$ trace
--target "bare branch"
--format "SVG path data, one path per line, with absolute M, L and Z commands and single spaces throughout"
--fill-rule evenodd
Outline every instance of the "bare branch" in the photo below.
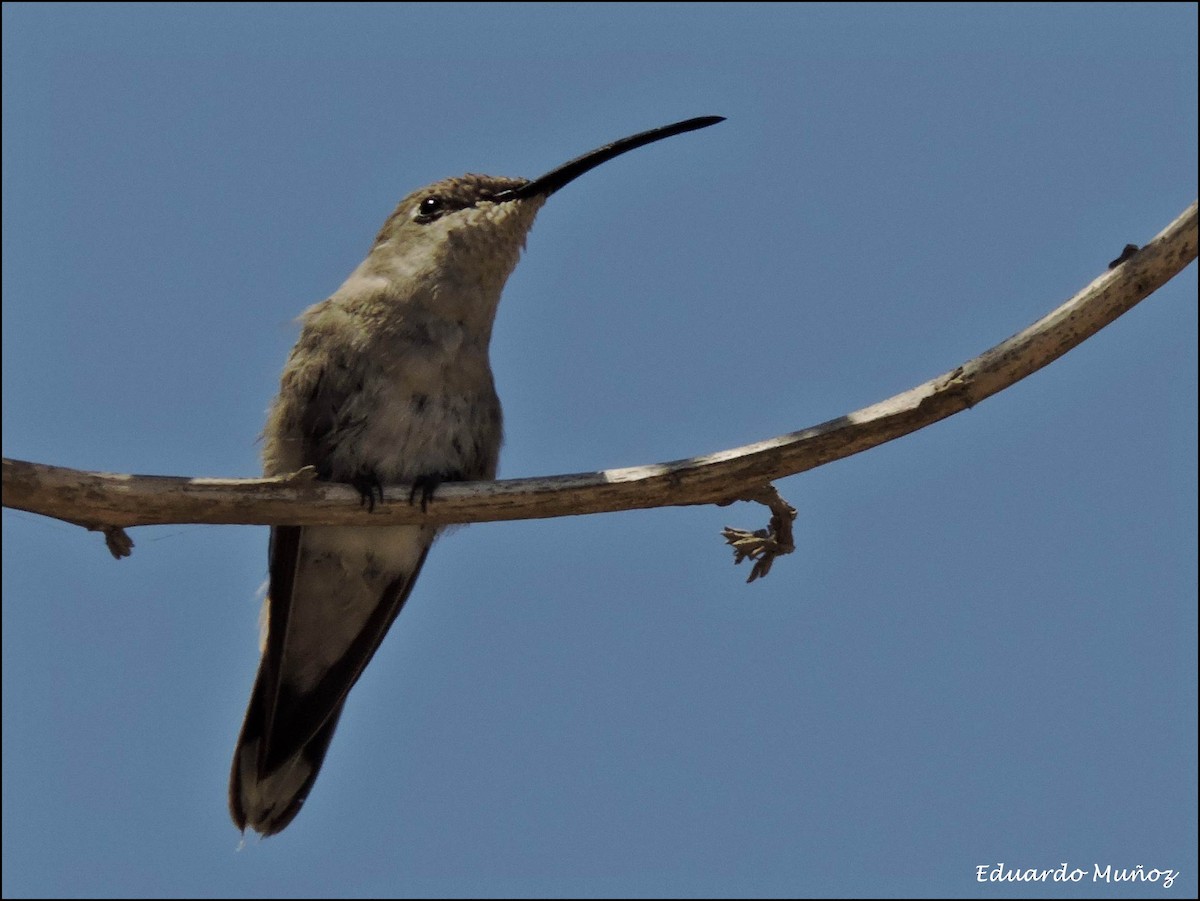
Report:
M 1195 259 L 1197 250 L 1197 206 L 1195 202 L 1139 252 L 1128 247 L 1114 265 L 1059 308 L 1017 334 L 952 371 L 864 409 L 806 429 L 734 449 L 660 464 L 562 476 L 441 485 L 427 512 L 407 503 L 378 504 L 372 513 L 360 508 L 358 491 L 346 486 L 315 481 L 310 471 L 272 479 L 222 479 L 124 475 L 88 472 L 8 459 L 3 460 L 3 505 L 106 531 L 111 545 L 119 527 L 173 523 L 388 525 L 421 522 L 452 523 L 541 518 L 663 506 L 722 503 L 761 495 L 771 481 L 856 454 L 951 416 L 1008 387 L 1066 353 L 1140 302 Z M 784 552 L 791 537 L 779 534 L 758 536 L 775 544 L 747 546 L 744 556 L 765 557 Z M 410 486 L 389 486 L 385 492 L 392 501 L 408 497 Z

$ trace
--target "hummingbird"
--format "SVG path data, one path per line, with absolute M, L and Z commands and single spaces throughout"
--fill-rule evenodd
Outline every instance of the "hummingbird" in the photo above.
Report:
M 318 479 L 353 485 L 370 512 L 387 484 L 412 485 L 407 502 L 425 506 L 443 481 L 494 479 L 502 440 L 502 414 L 489 362 L 489 344 L 501 292 L 518 259 L 536 215 L 549 196 L 584 173 L 629 150 L 724 121 L 711 115 L 645 131 L 595 149 L 533 180 L 469 174 L 436 182 L 405 197 L 383 225 L 366 257 L 334 294 L 301 314 L 302 332 L 288 359 L 263 434 L 264 475 L 275 476 L 314 466 Z M 408 598 L 439 529 L 431 524 L 388 526 L 276 526 L 271 529 L 262 655 L 230 770 L 229 809 L 235 826 L 268 836 L 282 831 L 297 816 L 317 777 L 348 696 Z

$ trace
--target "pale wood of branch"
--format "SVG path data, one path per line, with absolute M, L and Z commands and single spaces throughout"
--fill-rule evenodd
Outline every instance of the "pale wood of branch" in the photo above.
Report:
M 423 521 L 446 523 L 542 518 L 661 506 L 718 503 L 757 498 L 767 483 L 864 451 L 965 410 L 1055 360 L 1144 299 L 1195 259 L 1197 250 L 1197 206 L 1195 202 L 1146 247 L 1124 259 L 1044 318 L 956 369 L 872 406 L 806 429 L 738 448 L 660 464 L 579 474 L 440 486 L 426 513 L 400 500 L 408 497 L 408 486 L 388 486 L 385 503 L 370 513 L 360 507 L 357 492 L 345 486 L 314 481 L 309 473 L 273 479 L 223 479 L 127 475 L 87 472 L 9 459 L 3 461 L 3 506 L 34 512 L 93 528 L 175 523 L 391 525 Z

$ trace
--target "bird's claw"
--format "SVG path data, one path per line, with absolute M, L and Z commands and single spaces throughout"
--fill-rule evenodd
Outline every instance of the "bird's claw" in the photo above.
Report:
M 418 476 L 413 481 L 409 496 L 410 505 L 416 503 L 416 499 L 420 496 L 420 506 L 423 513 L 427 511 L 428 505 L 438 487 L 445 481 L 461 481 L 464 477 L 461 472 L 439 472 Z
M 360 506 L 366 505 L 369 512 L 373 512 L 377 499 L 381 505 L 384 501 L 384 497 L 382 483 L 374 472 L 365 472 L 357 475 L 350 483 L 360 494 Z

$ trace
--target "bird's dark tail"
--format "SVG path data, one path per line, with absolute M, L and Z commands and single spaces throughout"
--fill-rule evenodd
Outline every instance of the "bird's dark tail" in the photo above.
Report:
M 261 760 L 260 747 L 263 719 L 255 714 L 260 709 L 262 691 L 256 683 L 247 717 L 239 737 L 232 764 L 229 792 L 229 810 L 235 824 L 242 832 L 248 827 L 265 836 L 273 835 L 285 829 L 299 812 L 316 780 L 345 704 L 339 704 L 330 717 L 295 754 L 264 772 L 265 762 Z
M 270 581 L 263 652 L 233 761 L 228 802 L 233 822 L 243 830 L 248 826 L 265 836 L 280 832 L 296 817 L 318 774 L 347 697 L 408 597 L 435 534 L 431 526 L 364 527 L 273 527 L 270 545 Z

